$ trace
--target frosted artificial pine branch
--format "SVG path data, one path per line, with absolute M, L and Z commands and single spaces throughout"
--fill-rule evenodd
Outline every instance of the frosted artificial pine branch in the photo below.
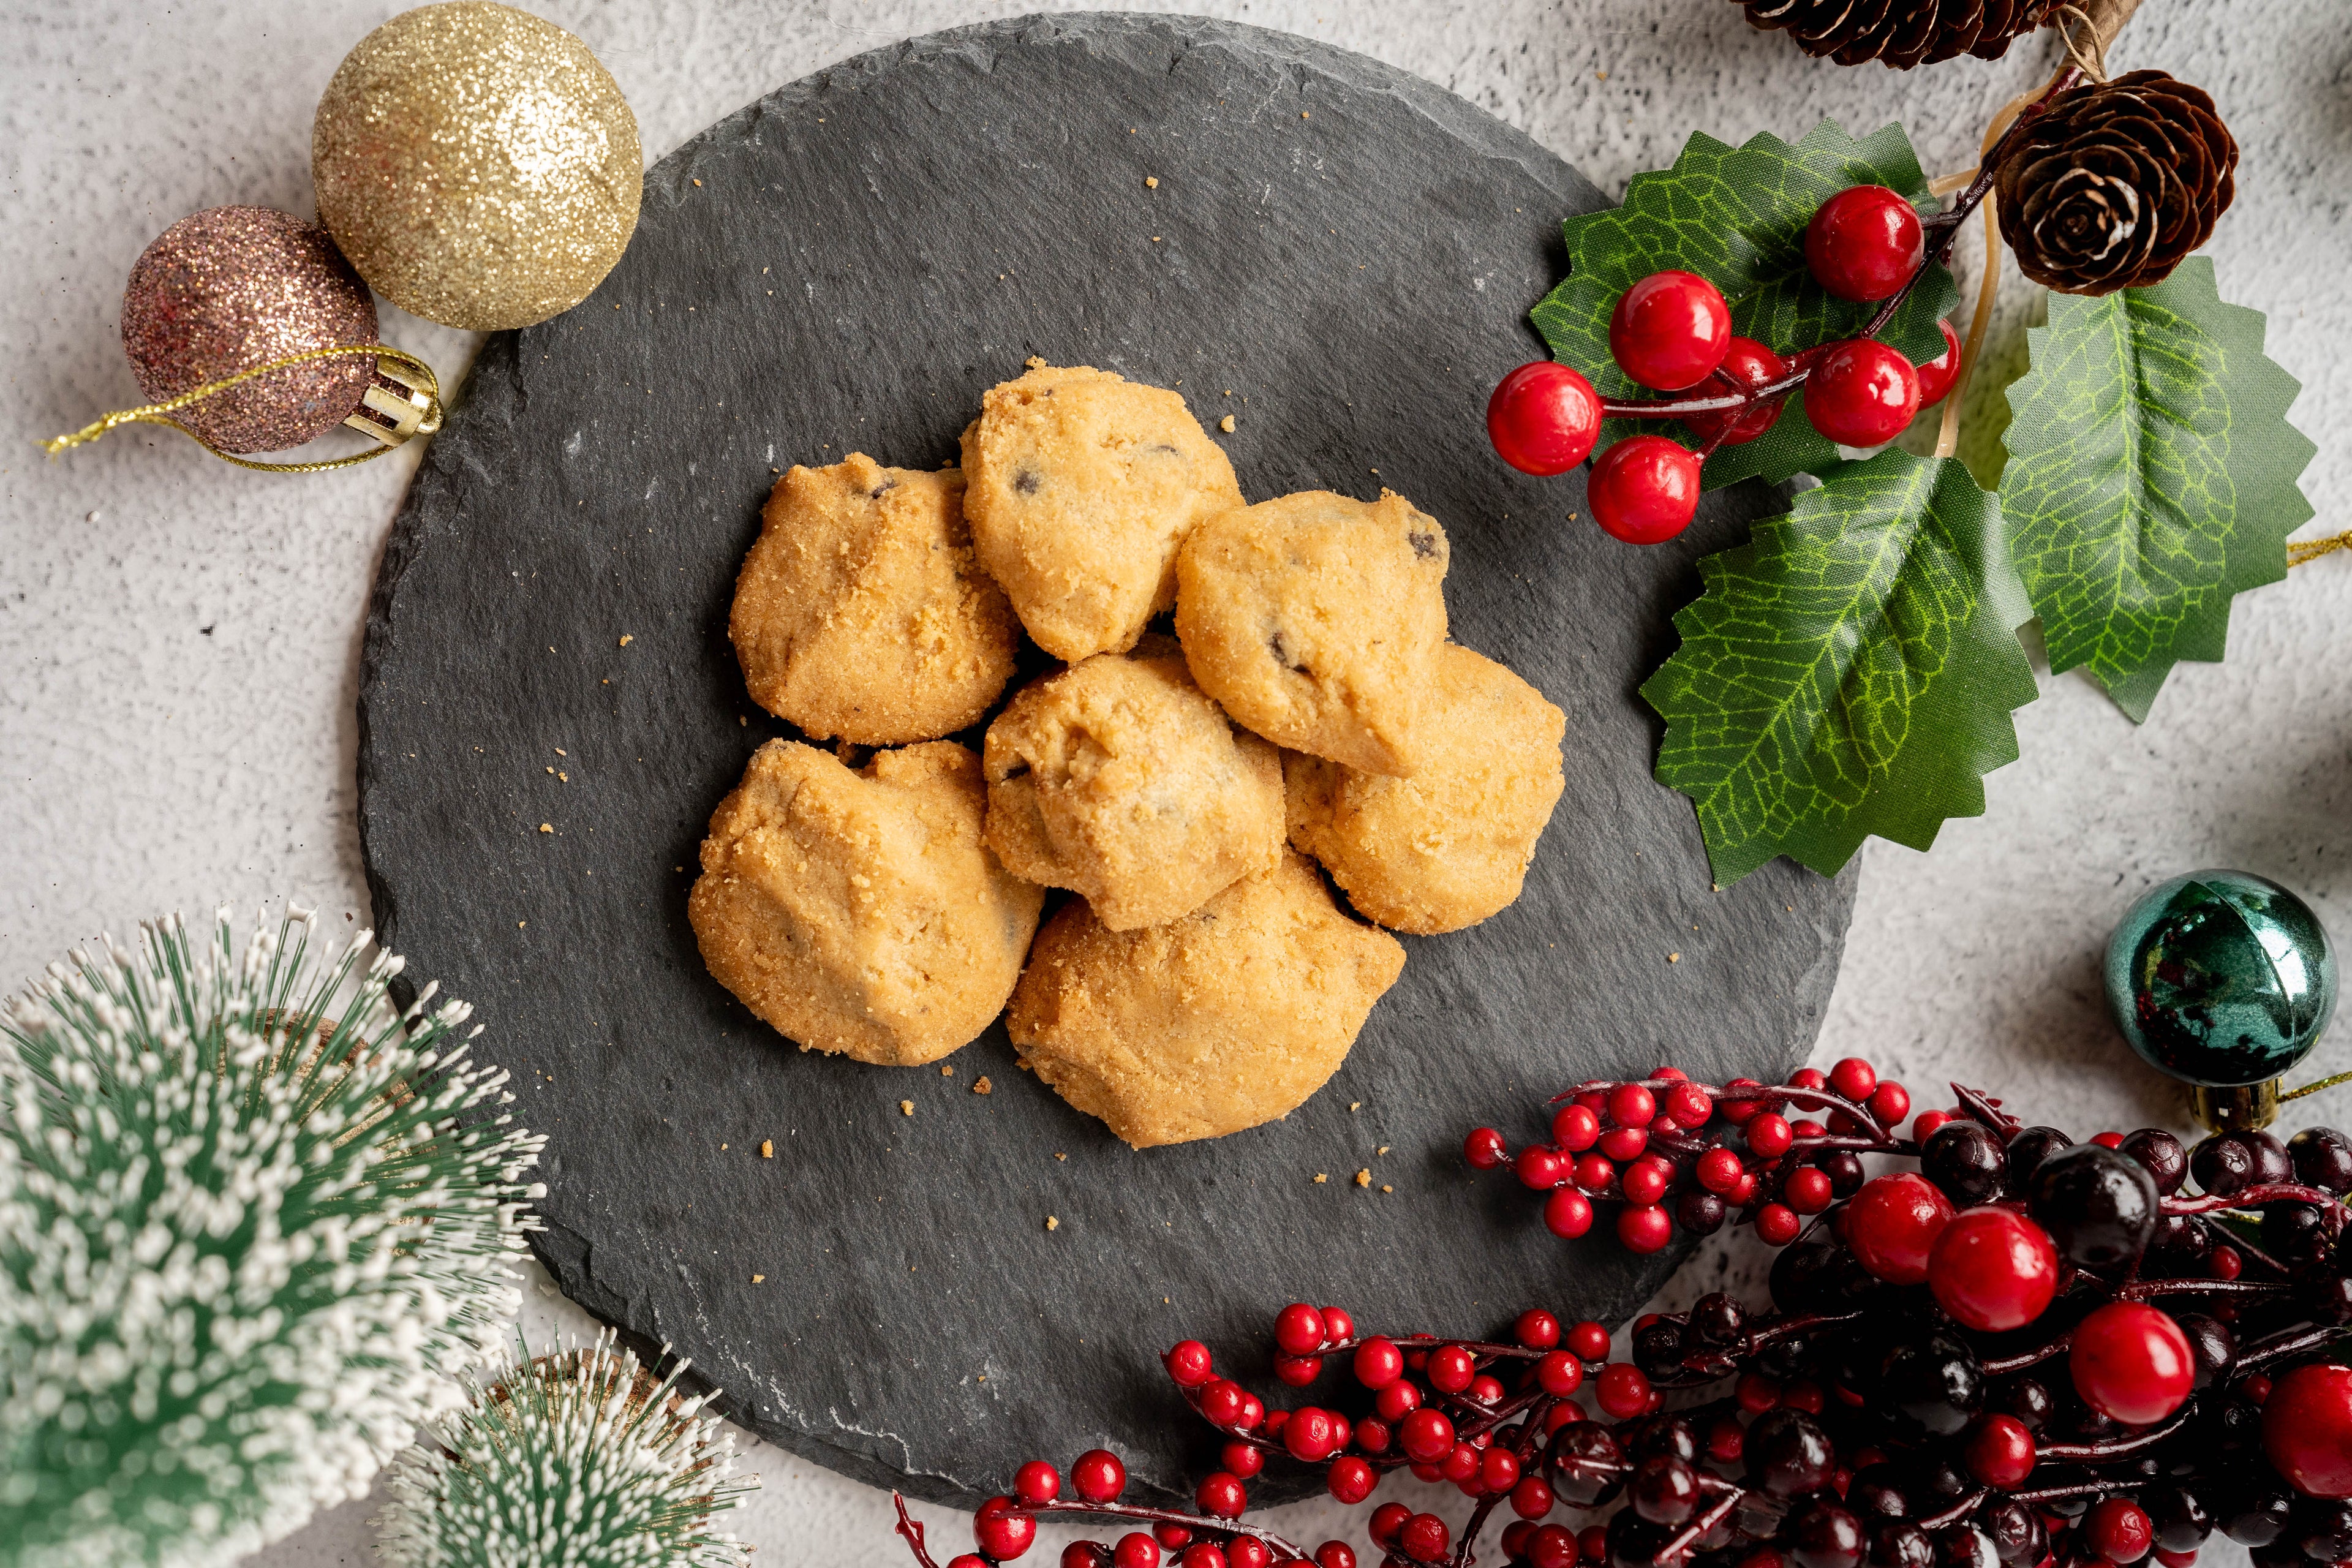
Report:
M 146 927 L 137 947 L 77 954 L 0 1015 L 0 1568 L 194 1568 L 227 1561 L 299 1527 L 316 1508 L 358 1497 L 420 1423 L 463 1402 L 454 1375 L 494 1354 L 520 1300 L 512 1268 L 540 1185 L 523 1182 L 544 1141 L 511 1124 L 505 1073 L 467 1062 L 467 1005 L 423 995 L 404 1019 L 388 991 L 402 964 L 362 932 L 331 952 L 303 910 L 237 943 L 225 906 L 207 939 L 193 942 L 178 917 Z
M 739 1568 L 746 1560 L 743 1543 L 711 1529 L 712 1515 L 739 1507 L 757 1479 L 735 1476 L 731 1437 L 717 1419 L 699 1415 L 705 1399 L 677 1396 L 673 1387 L 686 1363 L 657 1382 L 627 1351 L 615 1352 L 609 1331 L 593 1344 L 527 1361 L 495 1384 L 470 1387 L 466 1406 L 401 1458 L 392 1474 L 393 1506 L 378 1522 L 383 1556 L 395 1568 Z

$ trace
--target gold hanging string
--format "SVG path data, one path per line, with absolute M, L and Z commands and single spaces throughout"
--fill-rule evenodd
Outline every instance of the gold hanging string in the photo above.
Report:
M 2352 528 L 2339 533 L 2313 540 L 2287 542 L 2288 563 L 2291 567 L 2302 565 L 2338 551 L 2352 551 Z
M 2352 1071 L 2336 1074 L 2289 1091 L 2282 1092 L 2279 1097 L 2282 1101 L 2296 1100 L 2352 1080 Z
M 290 463 L 258 462 L 225 451 L 168 415 L 258 377 L 299 364 L 335 358 L 365 355 L 394 362 L 417 374 L 427 403 L 415 434 L 428 435 L 438 429 L 443 413 L 437 379 L 428 363 L 403 351 L 380 344 L 335 346 L 302 352 L 262 363 L 196 387 L 163 402 L 110 413 L 79 430 L 42 443 L 50 457 L 96 440 L 121 426 L 137 422 L 158 425 L 178 431 L 220 458 L 245 468 L 264 472 L 312 473 L 344 468 L 374 459 L 394 449 L 395 443 L 331 459 Z

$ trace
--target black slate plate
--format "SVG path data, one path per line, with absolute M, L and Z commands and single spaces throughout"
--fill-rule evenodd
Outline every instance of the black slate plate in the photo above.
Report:
M 514 1069 L 518 1117 L 551 1135 L 541 1257 L 573 1299 L 635 1334 L 692 1356 L 738 1420 L 846 1474 L 966 1504 L 1004 1487 L 1017 1460 L 1108 1443 L 1127 1452 L 1142 1491 L 1173 1491 L 1201 1454 L 1153 1357 L 1190 1332 L 1264 1370 L 1264 1325 L 1293 1298 L 1349 1304 L 1369 1328 L 1492 1331 L 1531 1301 L 1613 1321 L 1641 1302 L 1674 1262 L 1549 1238 L 1526 1194 L 1463 1170 L 1458 1141 L 1480 1121 L 1533 1134 L 1538 1098 L 1580 1077 L 1676 1060 L 1701 1073 L 1775 1072 L 1801 1058 L 1832 985 L 1853 889 L 1780 863 L 1714 893 L 1689 805 L 1648 777 L 1658 730 L 1634 689 L 1671 647 L 1670 612 L 1696 590 L 1693 561 L 1739 539 L 1768 492 L 1715 497 L 1682 541 L 1645 552 L 1579 522 L 1580 482 L 1523 479 L 1491 458 L 1479 420 L 1492 382 L 1539 349 L 1523 317 L 1563 266 L 1556 225 L 1601 198 L 1561 161 L 1464 102 L 1391 68 L 1299 38 L 1198 19 L 1091 16 L 992 24 L 878 50 L 777 92 L 688 143 L 654 170 L 629 255 L 591 301 L 547 325 L 493 339 L 418 476 L 389 543 L 367 624 L 361 720 L 362 826 L 377 918 L 412 968 L 478 1005 L 487 1056 Z M 1181 387 L 1229 447 L 1245 493 L 1398 489 L 1449 528 L 1455 637 L 1516 667 L 1569 713 L 1568 786 L 1517 906 L 1469 932 L 1420 942 L 1339 1075 L 1288 1121 L 1212 1143 L 1133 1153 L 1017 1069 L 1000 1027 L 937 1069 L 883 1070 L 793 1051 L 706 976 L 683 911 L 704 822 L 773 723 L 748 701 L 723 632 L 733 577 L 775 469 L 859 449 L 907 467 L 948 461 L 982 392 L 1035 354 Z

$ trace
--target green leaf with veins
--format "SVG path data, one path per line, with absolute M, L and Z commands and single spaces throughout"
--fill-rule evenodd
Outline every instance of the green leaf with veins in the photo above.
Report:
M 1727 886 L 1780 853 L 1833 875 L 1872 833 L 1924 850 L 1947 818 L 1983 813 L 1982 774 L 2018 757 L 2011 711 L 2038 695 L 2015 629 L 2032 614 L 2006 548 L 2000 503 L 1952 459 L 1923 459 L 1894 448 L 1835 468 L 1786 514 L 1758 522 L 1750 543 L 1702 560 L 1703 595 L 1675 616 L 1681 647 L 1641 689 L 1667 724 L 1655 777 L 1694 798 L 1716 880 Z
M 1717 284 L 1731 306 L 1735 331 L 1786 354 L 1858 333 L 1879 307 L 1835 300 L 1814 280 L 1804 258 L 1805 230 L 1822 200 L 1853 184 L 1880 184 L 1903 194 L 1927 214 L 1938 207 L 1902 127 L 1891 124 L 1858 142 L 1826 120 L 1794 146 L 1765 133 L 1735 149 L 1702 134 L 1693 136 L 1672 168 L 1635 175 L 1620 207 L 1567 220 L 1562 228 L 1570 258 L 1569 275 L 1530 313 L 1556 359 L 1580 369 L 1605 398 L 1654 397 L 1622 374 L 1609 350 L 1609 321 L 1621 293 L 1642 278 L 1666 268 L 1693 271 Z M 1706 466 L 1703 482 L 1711 490 L 1752 476 L 1776 481 L 1838 462 L 1836 448 L 1811 428 L 1793 396 L 1772 431 L 1751 444 L 1725 447 Z M 1944 352 L 1937 321 L 1956 306 L 1958 294 L 1948 270 L 1938 264 L 1914 289 L 1881 337 L 1917 363 Z M 1643 427 L 1689 434 L 1680 426 L 1631 420 L 1608 422 L 1603 444 Z
M 2053 671 L 2085 667 L 2134 721 L 2142 721 L 2176 661 L 2222 659 L 2232 595 L 2286 574 L 2285 537 L 2314 514 L 2296 482 L 2316 447 L 2284 420 L 2299 384 L 2263 353 L 2263 316 L 2219 299 L 2211 259 L 2192 256 L 2161 284 L 2096 298 L 2052 295 L 2048 325 L 2028 333 L 2033 367 L 2009 393 L 2015 412 L 2001 492 L 2024 584 L 2040 618 Z

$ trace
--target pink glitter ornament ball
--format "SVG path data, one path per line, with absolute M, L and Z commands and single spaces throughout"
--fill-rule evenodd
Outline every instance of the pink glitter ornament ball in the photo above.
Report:
M 226 205 L 197 213 L 172 226 L 138 258 L 126 287 L 121 326 L 126 353 L 146 397 L 156 403 L 258 364 L 312 349 L 377 342 L 378 317 L 369 290 L 321 226 L 273 209 Z M 296 447 L 330 430 L 357 409 L 370 384 L 374 361 L 364 354 L 289 367 L 175 411 L 171 416 L 221 450 L 243 454 Z

